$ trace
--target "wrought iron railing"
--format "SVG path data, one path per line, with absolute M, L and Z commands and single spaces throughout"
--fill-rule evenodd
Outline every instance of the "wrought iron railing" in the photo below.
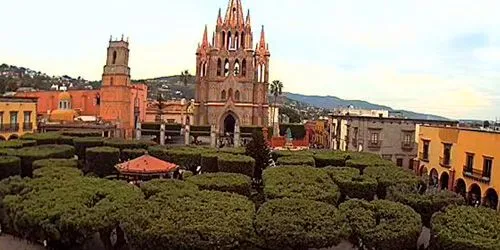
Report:
M 23 130 L 25 131 L 34 129 L 33 128 L 33 123 L 29 122 L 25 122 L 24 124 L 23 122 Z
M 440 156 L 439 160 L 439 164 L 443 167 L 450 168 L 451 166 L 451 159 L 449 158 Z
M 420 152 L 419 152 L 419 158 L 420 160 L 425 162 L 429 162 L 429 158 L 428 153 Z
M 415 143 L 409 142 L 402 142 L 401 145 L 402 149 L 412 150 L 415 146 Z
M 465 165 L 463 168 L 463 175 L 464 177 L 479 181 L 485 183 L 489 183 L 491 180 L 491 175 L 487 175 L 484 171 L 472 168 L 469 167 Z
M 382 141 L 380 140 L 376 140 L 378 141 L 368 141 L 368 147 L 371 148 L 380 148 L 382 144 Z
M 17 123 L 9 123 L 5 124 L 0 124 L 0 131 L 5 132 L 17 132 L 19 129 L 19 124 Z

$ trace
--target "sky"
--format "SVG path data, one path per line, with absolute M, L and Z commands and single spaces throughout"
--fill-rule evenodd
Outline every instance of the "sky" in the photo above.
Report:
M 266 37 L 271 51 L 270 78 L 282 80 L 286 91 L 310 95 L 329 95 L 347 99 L 358 99 L 402 109 L 445 116 L 450 118 L 491 119 L 500 118 L 500 14 L 500 1 L 496 0 L 381 0 L 377 1 L 363 0 L 242 0 L 244 12 L 250 8 L 255 42 L 259 39 L 261 25 L 265 25 Z M 100 79 L 105 61 L 109 37 L 130 37 L 130 66 L 133 80 L 177 74 L 186 68 L 195 73 L 195 53 L 206 23 L 210 35 L 215 27 L 218 9 L 222 8 L 223 16 L 229 0 L 105 0 L 70 1 L 66 0 L 18 0 L 1 2 L 0 21 L 3 25 L 0 37 L 0 63 L 24 66 L 53 75 L 81 76 L 90 80 Z

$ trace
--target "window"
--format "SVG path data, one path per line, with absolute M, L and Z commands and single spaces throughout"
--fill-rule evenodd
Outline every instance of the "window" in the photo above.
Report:
M 97 95 L 96 98 L 96 105 L 100 105 L 100 95 Z
M 233 94 L 233 90 L 231 89 L 229 89 L 228 94 L 228 99 L 232 98 Z
M 483 164 L 483 177 L 490 178 L 491 178 L 492 169 L 492 165 L 493 159 L 489 157 L 484 157 Z
M 175 119 L 167 119 L 167 123 L 171 124 L 175 123 Z
M 222 47 L 225 47 L 226 41 L 226 34 L 224 30 L 222 33 Z
M 1 112 L 0 113 L 0 126 L 4 125 L 3 124 L 3 114 L 5 113 Z
M 412 170 L 413 170 L 414 163 L 413 159 L 409 159 L 409 169 Z
M 443 155 L 443 165 L 449 166 L 450 165 L 451 157 L 451 149 L 452 145 L 450 144 L 444 144 Z
M 399 167 L 403 167 L 403 159 L 402 158 L 398 158 L 396 161 L 396 165 Z
M 404 141 L 403 139 L 404 145 L 408 145 L 407 146 L 412 144 L 412 135 L 408 133 L 404 135 Z
M 242 64 L 242 76 L 246 77 L 244 76 L 246 76 L 246 61 L 247 60 L 243 59 Z
M 31 121 L 31 111 L 24 111 L 24 123 L 30 123 Z
M 392 155 L 390 154 L 383 154 L 382 157 L 383 159 L 391 161 L 392 159 Z
M 229 70 L 230 64 L 228 59 L 226 59 L 224 65 L 224 75 L 225 77 L 229 76 Z
M 241 47 L 244 48 L 245 48 L 245 34 L 243 31 L 241 34 Z
M 240 33 L 236 32 L 234 40 L 234 45 L 233 47 L 237 49 L 238 49 L 239 45 L 239 34 Z
M 240 92 L 237 90 L 235 93 L 235 100 L 238 101 L 240 100 Z
M 227 34 L 228 40 L 227 45 L 228 49 L 231 49 L 233 45 L 233 40 L 232 35 L 230 31 L 229 30 Z
M 424 160 L 428 160 L 429 158 L 429 151 L 430 141 L 426 140 L 424 140 L 423 143 L 423 152 L 422 159 Z
M 234 75 L 237 76 L 240 74 L 240 65 L 238 60 L 236 60 L 234 67 Z
M 226 100 L 226 92 L 224 89 L 221 93 L 221 100 Z
M 470 153 L 467 153 L 466 156 L 466 172 L 472 173 L 473 171 L 474 154 Z
M 16 111 L 12 111 L 14 112 L 10 112 L 10 124 L 13 125 L 18 123 L 18 112 Z
M 112 76 L 110 79 L 110 85 L 113 86 L 113 80 L 114 80 Z
M 117 53 L 118 52 L 114 51 L 113 52 L 112 64 L 115 64 L 116 63 Z
M 379 134 L 377 133 L 371 133 L 370 142 L 372 144 L 378 144 L 379 142 Z
M 219 58 L 217 62 L 217 76 L 221 76 L 222 64 L 222 62 L 220 58 Z

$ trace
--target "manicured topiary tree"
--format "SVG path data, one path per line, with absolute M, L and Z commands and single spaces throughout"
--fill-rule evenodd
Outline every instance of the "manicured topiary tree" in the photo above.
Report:
M 22 147 L 27 147 L 36 146 L 37 144 L 38 143 L 34 140 L 29 140 L 23 139 L 21 140 L 12 140 L 14 141 L 22 143 Z
M 204 151 L 200 149 L 194 148 L 174 148 L 167 150 L 167 155 L 168 161 L 176 164 L 179 165 L 185 169 L 190 170 L 194 172 L 199 165 L 200 167 L 201 161 L 201 155 Z
M 352 243 L 359 247 L 363 246 L 363 249 L 388 250 L 394 250 L 415 249 L 417 245 L 417 241 L 421 232 L 422 227 L 420 215 L 408 206 L 395 202 L 384 200 L 377 200 L 370 202 L 353 199 L 341 204 L 339 208 L 342 212 L 349 223 L 351 230 L 351 235 L 349 238 Z
M 41 133 L 27 134 L 21 136 L 21 140 L 33 140 L 37 142 L 37 145 L 53 144 L 57 144 L 61 142 L 60 141 L 62 135 L 60 133 L 56 132 L 49 132 L 45 133 Z
M 396 167 L 394 163 L 383 159 L 378 155 L 362 152 L 349 152 L 345 166 L 359 169 L 361 174 L 362 174 L 364 173 L 364 169 L 368 167 L 373 167 L 377 166 L 384 167 L 392 166 Z
M 191 193 L 199 191 L 198 187 L 194 183 L 188 182 L 172 179 L 155 179 L 141 184 L 140 188 L 144 194 L 146 199 L 147 199 L 160 193 L 166 194 L 167 195 L 171 194 L 173 195 L 181 193 Z
M 281 150 L 274 150 L 271 152 L 271 156 L 274 161 L 277 161 L 279 158 L 287 156 L 313 156 L 314 153 L 311 151 L 307 150 L 299 151 Z
M 324 169 L 330 176 L 335 183 L 339 186 L 341 192 L 344 197 L 364 199 L 369 201 L 373 199 L 376 193 L 378 184 L 375 178 L 367 176 L 363 176 L 359 174 L 359 170 L 354 168 L 340 167 L 341 168 L 333 167 L 328 167 Z
M 121 152 L 120 158 L 122 162 L 124 161 L 128 161 L 142 156 L 146 154 L 147 152 L 147 150 L 140 148 L 142 149 L 123 149 Z
M 37 160 L 32 163 L 32 166 L 33 170 L 45 167 L 55 167 L 72 168 L 76 168 L 78 167 L 78 163 L 76 159 L 44 159 L 40 160 Z
M 0 148 L 0 156 L 15 156 L 15 154 L 17 151 L 16 149 L 10 148 Z
M 15 151 L 14 155 L 21 158 L 21 175 L 31 177 L 32 175 L 32 163 L 37 160 L 53 158 L 64 159 L 69 159 L 74 157 L 75 153 L 74 147 L 67 145 L 40 145 L 38 146 L 30 147 L 26 147 L 19 149 Z
M 255 161 L 253 157 L 241 155 L 225 154 L 219 154 L 218 159 L 218 168 L 220 172 L 234 173 L 238 173 L 246 175 L 250 177 L 254 177 Z
M 21 162 L 20 158 L 13 156 L 0 156 L 0 179 L 4 179 L 9 177 L 11 176 L 20 175 L 21 173 Z
M 321 168 L 323 168 L 329 166 L 342 167 L 346 165 L 346 159 L 348 158 L 348 154 L 344 152 L 341 152 L 336 151 L 332 152 L 319 152 L 313 155 L 316 167 Z
M 61 136 L 59 140 L 59 144 L 62 144 L 74 146 L 74 144 L 73 139 L 76 137 L 68 136 L 62 135 L 64 136 Z
M 86 148 L 86 159 L 85 172 L 92 172 L 96 174 L 100 177 L 104 177 L 109 175 L 116 174 L 117 172 L 115 165 L 119 163 L 120 151 L 118 148 L 110 147 L 96 147 L 92 148 Z
M 69 131 L 64 131 L 60 132 L 63 136 L 78 137 L 102 137 L 102 132 L 98 131 L 88 130 L 67 130 Z
M 168 148 L 164 146 L 150 146 L 152 147 L 148 147 L 148 154 L 164 161 L 170 161 L 170 159 L 168 155 Z
M 388 195 L 387 199 L 407 205 L 413 208 L 417 213 L 421 214 L 422 222 L 426 227 L 430 227 L 430 221 L 433 214 L 442 210 L 451 205 L 465 205 L 465 199 L 459 194 L 445 190 L 427 190 L 427 192 L 420 194 L 417 189 L 406 186 L 393 186 L 388 188 Z
M 73 140 L 76 151 L 76 155 L 77 155 L 79 160 L 85 161 L 85 157 L 86 149 L 88 148 L 104 146 L 103 145 L 104 138 L 100 137 L 82 137 L 80 138 L 74 138 Z
M 81 177 L 83 176 L 83 172 L 79 169 L 78 168 L 70 167 L 67 164 L 65 167 L 57 166 L 46 166 L 36 169 L 33 170 L 33 178 L 51 178 L 53 182 L 54 181 L 68 180 L 72 180 L 76 178 Z M 66 182 L 61 182 L 64 183 Z
M 250 177 L 241 174 L 229 173 L 208 173 L 194 176 L 187 178 L 186 181 L 194 184 L 198 186 L 202 190 L 209 190 L 225 192 L 230 192 L 235 193 L 246 196 L 250 196 L 251 181 Z
M 236 147 L 238 148 L 230 147 L 227 147 L 219 149 L 219 152 L 232 154 L 241 155 L 245 155 L 246 153 L 246 148 L 244 147 Z
M 278 165 L 304 165 L 315 166 L 315 162 L 312 156 L 303 156 L 297 155 L 299 156 L 286 156 L 278 158 L 278 162 L 277 160 Z
M 104 146 L 119 148 L 120 150 L 127 149 L 138 149 L 143 148 L 141 149 L 146 149 L 150 146 L 152 146 L 156 145 L 156 143 L 151 141 L 141 140 L 135 140 L 115 139 L 109 139 L 104 141 Z
M 210 173 L 214 173 L 219 171 L 218 168 L 218 153 L 205 153 L 201 155 L 201 159 L 200 163 L 202 167 L 202 171 L 205 172 Z
M 364 175 L 376 179 L 378 183 L 377 191 L 377 195 L 379 199 L 384 199 L 386 195 L 388 187 L 398 185 L 406 185 L 412 188 L 422 184 L 421 180 L 411 172 L 395 166 L 370 166 L 365 169 Z
M 11 148 L 15 149 L 24 147 L 23 146 L 23 143 L 19 142 L 21 141 L 15 140 L 17 141 L 0 141 L 0 148 Z
M 263 135 L 262 131 L 256 129 L 252 134 L 252 139 L 246 146 L 246 154 L 254 159 L 255 170 L 250 176 L 260 180 L 262 177 L 262 171 L 269 166 L 270 153 L 270 149 Z M 220 164 L 219 167 L 220 169 Z
M 306 199 L 320 201 L 332 204 L 336 204 L 340 197 L 340 192 L 338 187 L 324 170 L 308 167 L 278 167 L 276 168 L 270 168 L 265 170 L 263 175 L 264 185 L 264 192 L 267 199 L 292 198 Z
M 258 235 L 263 238 L 266 248 L 273 249 L 294 249 L 327 248 L 338 245 L 349 233 L 347 224 L 342 215 L 335 206 L 325 203 L 307 200 L 285 198 L 268 201 L 261 206 L 256 214 L 255 227 Z
M 438 212 L 432 217 L 431 240 L 431 249 L 454 250 L 467 250 L 471 249 L 486 250 L 500 249 L 500 241 L 498 236 L 500 235 L 500 214 L 496 211 L 484 207 L 476 208 L 468 206 L 450 206 L 443 212 Z

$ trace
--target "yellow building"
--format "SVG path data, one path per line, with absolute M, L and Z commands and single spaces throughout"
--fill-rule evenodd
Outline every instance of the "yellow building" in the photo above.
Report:
M 23 97 L 0 97 L 0 140 L 7 140 L 16 139 L 25 133 L 29 133 L 35 131 L 37 128 L 37 98 Z
M 76 111 L 72 109 L 72 104 L 71 97 L 70 93 L 69 93 L 65 91 L 59 94 L 58 98 L 59 102 L 58 109 L 53 111 L 49 113 L 49 121 L 52 122 L 58 122 L 62 123 L 67 122 L 74 122 L 74 120 L 78 115 Z
M 428 175 L 430 185 L 440 189 L 445 189 L 452 190 L 465 196 L 470 205 L 477 205 L 481 204 L 496 209 L 499 207 L 498 200 L 498 192 L 500 189 L 500 169 L 494 165 L 500 161 L 500 133 L 491 131 L 476 130 L 454 127 L 444 127 L 422 126 L 419 133 L 419 168 L 415 170 L 421 175 Z

